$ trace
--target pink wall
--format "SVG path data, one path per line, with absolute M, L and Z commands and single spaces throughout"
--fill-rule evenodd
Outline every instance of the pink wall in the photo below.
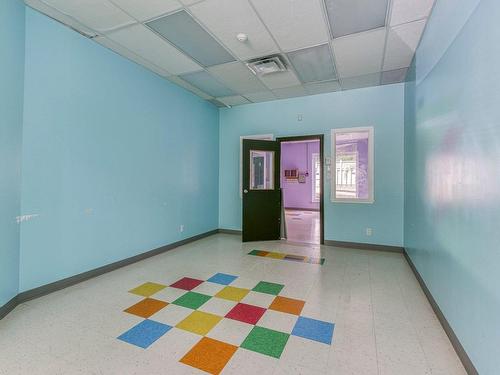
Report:
M 319 153 L 319 141 L 312 141 L 310 142 L 294 143 L 290 142 L 281 144 L 281 186 L 283 191 L 285 208 L 292 208 L 315 209 L 319 210 L 319 202 L 312 202 L 312 153 Z M 291 182 L 287 182 L 284 177 L 284 169 L 297 169 L 301 172 L 310 172 L 306 179 L 306 183 Z

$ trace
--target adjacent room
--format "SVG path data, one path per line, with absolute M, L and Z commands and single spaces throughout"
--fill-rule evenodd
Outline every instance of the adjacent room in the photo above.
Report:
M 490 0 L 0 0 L 0 375 L 158 375 L 162 374 L 357 375 L 495 375 L 500 374 L 500 277 L 500 118 L 499 27 L 500 1 Z
M 284 238 L 292 242 L 299 242 L 317 244 L 321 244 L 321 230 L 320 203 L 322 191 L 321 174 L 320 140 L 310 140 L 281 142 L 281 189 L 285 222 Z

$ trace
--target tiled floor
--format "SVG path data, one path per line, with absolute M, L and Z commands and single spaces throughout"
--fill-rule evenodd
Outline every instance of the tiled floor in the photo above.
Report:
M 201 374 L 205 373 L 240 374 L 357 374 L 440 375 L 465 373 L 453 349 L 404 258 L 399 254 L 273 242 L 241 244 L 239 236 L 219 234 L 193 243 L 22 305 L 0 322 L 0 374 L 66 374 Z M 283 253 L 326 258 L 324 265 L 285 261 L 247 255 L 255 247 Z
M 287 237 L 288 241 L 315 244 L 320 244 L 320 211 L 298 210 L 293 210 L 285 209 L 285 217 L 287 229 Z

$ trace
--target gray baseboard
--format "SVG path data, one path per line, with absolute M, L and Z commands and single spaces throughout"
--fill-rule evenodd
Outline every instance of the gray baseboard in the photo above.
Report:
M 73 276 L 45 285 L 23 292 L 19 294 L 6 304 L 0 308 L 0 320 L 10 312 L 19 304 L 71 286 L 87 280 L 115 270 L 137 262 L 163 253 L 178 247 L 218 233 L 217 229 L 194 236 L 141 254 L 125 259 Z
M 241 230 L 225 229 L 219 229 L 218 232 L 219 233 L 227 234 L 242 235 L 242 231 Z
M 349 242 L 330 240 L 325 240 L 325 245 L 330 246 L 348 248 L 367 250 L 383 251 L 388 252 L 400 253 L 404 253 L 403 247 L 384 245 L 373 244 L 363 243 Z
M 477 375 L 479 374 L 473 363 L 457 337 L 442 311 L 432 295 L 425 282 L 416 268 L 413 262 L 405 249 L 404 255 L 413 272 L 437 317 L 441 324 L 465 369 L 468 375 Z
M 0 320 L 4 318 L 6 316 L 13 310 L 14 310 L 17 305 L 19 304 L 18 300 L 18 296 L 17 295 L 12 298 L 12 299 L 2 306 L 0 306 Z

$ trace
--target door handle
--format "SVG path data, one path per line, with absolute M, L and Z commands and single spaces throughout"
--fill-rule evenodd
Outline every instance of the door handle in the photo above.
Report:
M 246 189 L 245 188 L 243 192 L 246 194 L 248 193 L 248 190 Z

